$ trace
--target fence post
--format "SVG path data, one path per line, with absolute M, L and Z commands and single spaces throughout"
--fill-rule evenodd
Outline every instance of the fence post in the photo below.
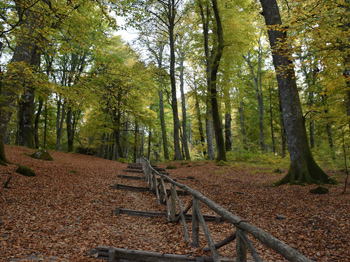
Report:
M 110 247 L 108 251 L 108 262 L 113 262 L 117 261 L 115 259 L 115 249 L 112 247 Z
M 239 262 L 246 262 L 247 260 L 247 247 L 241 235 L 241 232 L 243 232 L 241 229 L 237 228 L 236 231 L 236 261 Z
M 171 205 L 170 216 L 171 222 L 175 222 L 176 218 L 176 190 L 174 185 L 172 183 L 171 188 Z
M 195 201 L 195 196 L 193 196 L 192 205 L 192 246 L 195 247 L 199 247 L 199 220 L 197 212 L 198 201 Z

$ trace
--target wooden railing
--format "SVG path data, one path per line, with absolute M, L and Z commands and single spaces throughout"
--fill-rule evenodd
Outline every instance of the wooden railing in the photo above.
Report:
M 138 160 L 142 165 L 146 179 L 152 191 L 156 194 L 158 203 L 166 204 L 167 210 L 167 218 L 169 222 L 178 222 L 181 220 L 183 228 L 185 241 L 195 247 L 199 247 L 199 225 L 201 225 L 206 237 L 209 246 L 208 251 L 210 250 L 214 261 L 217 262 L 221 260 L 217 249 L 236 239 L 236 262 L 247 262 L 247 249 L 249 250 L 253 259 L 258 262 L 262 260 L 253 245 L 245 234 L 248 233 L 263 244 L 274 250 L 288 260 L 298 262 L 311 261 L 296 250 L 292 248 L 288 245 L 259 228 L 249 223 L 220 206 L 199 192 L 172 179 L 168 176 L 157 172 L 151 165 L 147 159 L 142 158 Z M 224 219 L 236 227 L 236 232 L 218 244 L 215 244 L 208 229 L 207 225 L 201 211 L 199 201 L 203 203 L 212 210 Z M 177 193 L 176 186 L 193 196 L 192 203 L 184 209 Z M 191 239 L 188 231 L 185 217 L 185 213 L 192 207 L 192 235 Z M 171 183 L 169 194 L 165 186 L 165 182 Z M 177 208 L 179 212 L 177 217 L 176 213 Z

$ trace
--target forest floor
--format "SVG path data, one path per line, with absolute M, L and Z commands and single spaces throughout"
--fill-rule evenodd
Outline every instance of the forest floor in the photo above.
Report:
M 35 151 L 25 148 L 6 145 L 6 154 L 12 163 L 26 165 L 36 171 L 36 177 L 26 177 L 15 173 L 16 165 L 0 166 L 0 261 L 97 261 L 88 251 L 100 245 L 159 252 L 196 255 L 203 254 L 202 250 L 188 247 L 185 243 L 181 224 L 168 224 L 165 218 L 145 218 L 114 214 L 115 207 L 154 211 L 165 211 L 167 207 L 156 203 L 156 196 L 149 192 L 133 192 L 114 189 L 110 187 L 116 183 L 145 186 L 145 182 L 118 178 L 117 174 L 125 174 L 126 164 L 78 154 L 49 151 L 53 158 L 53 162 L 34 159 L 26 155 Z M 306 186 L 288 186 L 273 187 L 272 183 L 284 175 L 272 173 L 277 167 L 265 167 L 234 163 L 217 167 L 215 162 L 198 161 L 187 163 L 183 162 L 171 162 L 179 168 L 169 171 L 170 177 L 199 191 L 234 214 L 275 236 L 314 261 L 350 261 L 350 187 L 345 195 L 341 195 L 344 185 L 326 185 L 330 192 L 324 195 L 314 195 L 307 192 L 316 185 Z M 220 224 L 209 223 L 209 228 L 216 242 L 222 240 L 235 231 L 229 223 L 225 222 Z M 277 253 L 257 243 L 255 246 L 264 261 L 284 261 Z M 234 243 L 232 243 L 218 251 L 224 256 L 233 258 L 235 251 Z M 11 174 L 12 178 L 8 190 L 1 186 Z M 201 247 L 206 246 L 205 236 L 201 235 Z M 185 197 L 181 200 L 185 206 L 191 198 Z M 340 172 L 327 170 L 328 174 L 334 176 Z M 169 164 L 160 164 L 161 168 Z

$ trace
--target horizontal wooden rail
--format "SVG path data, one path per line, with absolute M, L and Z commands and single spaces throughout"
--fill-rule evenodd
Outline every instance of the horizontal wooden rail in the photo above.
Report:
M 163 179 L 193 196 L 194 203 L 200 201 L 206 205 L 224 219 L 235 226 L 237 229 L 235 236 L 236 236 L 236 246 L 238 242 L 236 261 L 246 261 L 246 255 L 243 250 L 248 247 L 255 261 L 261 261 L 261 260 L 254 248 L 244 233 L 248 233 L 263 244 L 269 247 L 290 261 L 295 262 L 309 262 L 310 260 L 299 252 L 283 242 L 259 228 L 249 223 L 237 216 L 233 214 L 199 192 L 170 178 L 169 176 L 159 173 L 152 167 L 147 159 L 143 158 L 139 160 L 142 165 L 145 176 L 151 189 L 157 191 L 157 198 L 162 196 L 166 198 L 168 214 L 168 220 L 173 221 L 177 220 L 173 216 L 174 211 L 171 209 L 175 209 L 167 198 L 164 188 Z M 205 224 L 200 217 L 201 215 L 199 207 L 197 203 L 196 206 L 192 207 L 193 211 L 192 228 L 192 245 L 197 246 L 198 244 L 198 238 L 199 222 L 205 231 L 208 231 Z M 214 261 L 221 261 L 217 254 L 216 246 L 212 241 L 209 232 L 205 232 Z M 159 187 L 157 177 L 163 178 L 162 179 Z M 174 196 L 171 202 L 175 202 L 176 197 Z

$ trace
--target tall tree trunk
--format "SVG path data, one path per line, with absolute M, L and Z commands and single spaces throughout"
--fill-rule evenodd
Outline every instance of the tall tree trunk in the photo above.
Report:
M 251 61 L 250 53 L 248 53 L 247 57 L 245 57 L 247 63 L 248 63 L 253 81 L 254 83 L 254 87 L 258 104 L 259 123 L 260 141 L 260 147 L 262 152 L 265 152 L 266 146 L 265 148 L 264 131 L 264 126 L 263 122 L 264 112 L 263 98 L 261 80 L 261 62 L 262 58 L 260 54 L 260 46 L 259 48 L 259 54 L 258 61 L 259 59 L 258 66 L 258 70 L 257 75 L 255 75 Z M 260 45 L 260 39 L 259 41 L 259 47 Z
M 57 106 L 56 121 L 56 150 L 60 150 L 61 146 L 61 144 L 63 125 L 64 121 L 66 112 L 65 109 L 65 103 L 64 101 L 63 105 L 60 97 L 57 102 Z
M 314 121 L 312 117 L 311 118 L 309 124 L 310 141 L 310 147 L 313 148 L 315 147 L 314 134 Z M 314 101 L 314 93 L 312 90 L 309 94 L 309 103 L 310 107 L 313 107 Z
M 5 153 L 4 144 L 6 136 L 7 128 L 9 122 L 11 118 L 13 111 L 15 107 L 15 103 L 21 90 L 19 83 L 13 84 L 3 84 L 1 87 L 0 115 L 0 162 L 4 163 L 8 163 Z M 15 49 L 10 63 L 14 65 L 17 63 L 23 62 L 29 66 L 36 62 L 36 59 L 32 59 L 37 56 L 37 48 L 36 44 L 24 34 L 18 36 Z M 33 33 L 35 27 L 30 10 L 26 10 L 25 13 L 26 20 L 22 21 L 21 27 L 26 30 L 31 34 Z M 16 74 L 9 75 L 8 77 L 12 77 L 12 80 L 17 80 L 25 86 L 25 83 L 17 71 Z M 22 8 L 18 4 L 17 9 L 19 14 L 23 12 Z
M 231 125 L 232 121 L 231 114 L 232 109 L 231 106 L 231 100 L 229 92 L 226 87 L 224 92 L 225 100 L 225 147 L 226 151 L 228 151 L 232 150 L 232 138 Z
M 47 105 L 47 100 L 45 103 L 44 111 L 45 109 L 44 125 L 44 135 L 43 144 L 43 148 L 46 149 L 47 139 L 47 122 L 48 118 Z
M 67 128 L 68 152 L 72 152 L 73 150 L 73 138 L 74 140 L 73 133 L 73 126 L 72 122 L 73 118 L 73 112 L 71 106 L 68 105 L 67 116 L 66 124 Z M 108 136 L 107 139 L 108 141 Z
M 151 145 L 152 131 L 151 127 L 149 127 L 149 132 L 148 147 L 148 159 L 150 162 L 151 154 Z
M 287 138 L 286 133 L 285 126 L 283 118 L 282 110 L 281 99 L 279 99 L 280 118 L 281 132 L 281 138 L 282 142 L 281 155 L 282 158 L 286 157 L 287 145 Z
M 31 87 L 26 87 L 24 93 L 21 98 L 19 106 L 19 122 L 18 131 L 19 145 L 31 148 L 34 148 L 34 126 L 33 128 L 34 120 L 34 95 L 35 89 Z
M 226 154 L 222 123 L 219 108 L 217 90 L 216 86 L 217 84 L 217 75 L 224 47 L 224 43 L 223 34 L 220 15 L 216 0 L 212 0 L 212 3 L 215 16 L 216 24 L 215 29 L 217 37 L 217 44 L 213 47 L 215 51 L 215 56 L 213 60 L 211 71 L 211 82 L 210 89 L 211 99 L 213 118 L 214 128 L 217 139 L 217 156 L 216 161 L 226 161 Z
M 210 97 L 209 97 L 211 85 L 211 60 L 209 48 L 209 26 L 210 20 L 209 18 L 210 14 L 210 10 L 208 5 L 204 9 L 201 1 L 198 1 L 198 5 L 200 10 L 203 30 L 204 44 L 205 55 L 206 67 L 206 79 L 207 85 L 208 95 L 206 103 L 207 108 L 206 115 L 206 131 L 207 145 L 208 159 L 215 159 L 215 152 L 213 135 L 212 124 L 212 110 Z
M 40 95 L 39 99 L 39 103 L 37 113 L 35 118 L 34 131 L 35 148 L 39 148 L 39 122 L 42 110 L 43 104 L 43 99 Z
M 163 95 L 163 91 L 161 90 L 158 91 L 159 97 L 159 102 L 160 116 L 162 135 L 163 148 L 164 154 L 164 158 L 167 160 L 169 160 L 168 144 L 167 139 L 167 135 L 165 121 L 164 110 Z
M 181 154 L 180 141 L 180 133 L 179 135 L 180 124 L 178 114 L 178 110 L 176 92 L 176 88 L 175 65 L 175 42 L 174 37 L 175 17 L 176 15 L 175 0 L 169 0 L 168 13 L 168 17 L 169 25 L 168 29 L 169 33 L 170 55 L 170 69 L 171 91 L 172 96 L 171 99 L 171 105 L 173 113 L 173 117 L 174 129 L 173 128 L 174 136 L 174 147 L 175 151 L 174 160 L 181 160 L 182 158 Z
M 186 159 L 189 160 L 191 159 L 188 145 L 187 130 L 187 122 L 186 105 L 184 89 L 184 55 L 185 54 L 181 53 L 180 62 L 180 89 L 181 93 L 182 111 L 182 133 L 183 131 L 182 139 L 182 143 L 184 148 L 185 154 Z
M 204 158 L 206 155 L 205 145 L 205 141 L 203 127 L 201 116 L 200 108 L 199 106 L 198 95 L 199 94 L 195 93 L 195 105 L 197 116 L 198 125 L 200 137 L 201 146 L 203 153 Z
M 287 175 L 276 184 L 291 183 L 328 183 L 332 182 L 326 173 L 318 166 L 313 157 L 309 145 L 303 115 L 295 78 L 294 66 L 290 57 L 288 57 L 290 51 L 286 49 L 287 44 L 286 41 L 286 30 L 280 30 L 282 23 L 276 0 L 260 0 L 263 8 L 263 13 L 268 30 L 274 65 L 276 72 L 279 89 L 282 108 L 282 113 L 286 131 L 291 163 Z
M 239 111 L 240 119 L 241 133 L 243 137 L 243 146 L 244 150 L 246 150 L 248 149 L 247 144 L 246 135 L 245 124 L 244 109 L 244 105 L 242 100 L 240 103 Z
M 137 153 L 137 142 L 138 144 L 137 140 L 138 142 L 137 138 L 138 130 L 138 125 L 137 121 L 135 121 L 135 125 L 134 140 L 134 149 L 133 162 L 136 163 L 137 157 L 138 156 Z
M 276 154 L 275 138 L 274 133 L 273 116 L 272 99 L 272 91 L 270 85 L 269 87 L 269 101 L 270 117 L 270 127 L 271 133 L 272 149 L 273 153 Z

